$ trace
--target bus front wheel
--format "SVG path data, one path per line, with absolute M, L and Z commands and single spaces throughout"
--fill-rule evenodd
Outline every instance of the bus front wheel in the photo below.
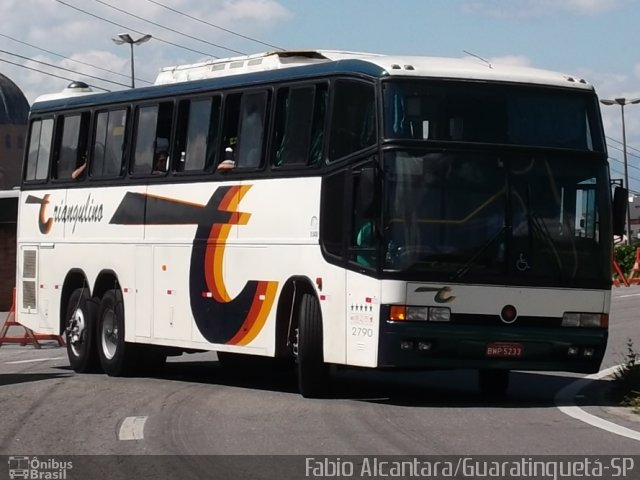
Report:
M 95 334 L 94 333 L 96 321 L 96 305 L 86 288 L 78 288 L 73 291 L 67 304 L 65 333 L 67 350 L 70 365 L 75 372 L 80 373 L 85 373 L 98 370 L 99 363 L 97 349 Z
M 324 362 L 322 320 L 318 299 L 313 295 L 304 293 L 299 304 L 297 337 L 296 342 L 299 390 L 303 397 L 309 398 L 326 396 L 330 386 L 329 365 Z
M 505 395 L 509 385 L 510 375 L 510 370 L 501 370 L 481 369 L 478 373 L 479 388 L 483 395 L 491 397 L 500 397 Z
M 121 376 L 125 375 L 129 372 L 133 354 L 133 348 L 125 343 L 124 307 L 122 295 L 119 290 L 109 290 L 104 295 L 100 303 L 97 326 L 98 328 L 97 335 L 98 351 L 100 362 L 105 372 L 110 376 Z

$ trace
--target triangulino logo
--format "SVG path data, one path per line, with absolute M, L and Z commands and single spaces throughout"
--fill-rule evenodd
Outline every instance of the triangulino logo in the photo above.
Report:
M 38 223 L 40 232 L 45 235 L 50 233 L 55 222 L 62 223 L 68 223 L 72 225 L 72 234 L 75 230 L 77 223 L 93 223 L 100 222 L 103 217 L 104 204 L 96 203 L 90 193 L 82 203 L 66 204 L 63 200 L 53 206 L 53 213 L 48 208 L 50 201 L 50 194 L 46 194 L 41 198 L 29 194 L 26 200 L 26 204 L 35 204 L 40 205 Z
M 9 479 L 17 479 L 58 480 L 63 480 L 67 479 L 67 471 L 73 468 L 72 461 L 62 461 L 52 458 L 43 458 L 24 456 L 8 456 Z
M 452 291 L 451 287 L 445 286 L 443 287 L 419 287 L 415 289 L 415 293 L 432 292 L 436 292 L 436 295 L 434 297 L 434 301 L 438 303 L 449 303 L 455 300 L 456 296 L 454 295 L 449 295 Z

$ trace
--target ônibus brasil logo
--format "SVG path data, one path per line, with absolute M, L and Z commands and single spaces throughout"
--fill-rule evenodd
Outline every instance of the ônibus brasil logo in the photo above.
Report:
M 9 456 L 8 461 L 9 477 L 11 480 L 18 479 L 41 480 L 67 480 L 67 471 L 73 468 L 72 461 L 62 461 L 52 458 L 48 458 L 44 459 L 36 457 L 20 456 Z

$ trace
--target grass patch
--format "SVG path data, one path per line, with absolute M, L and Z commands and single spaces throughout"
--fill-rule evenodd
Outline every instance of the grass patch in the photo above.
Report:
M 640 359 L 640 354 L 636 352 L 632 340 L 628 338 L 627 343 L 627 351 L 625 355 L 623 364 L 614 374 L 612 393 L 614 399 L 622 405 L 630 407 L 634 413 L 640 414 L 640 365 L 638 362 Z

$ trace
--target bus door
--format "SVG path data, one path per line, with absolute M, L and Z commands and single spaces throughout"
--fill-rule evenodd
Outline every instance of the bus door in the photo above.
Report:
M 346 336 L 347 346 L 347 364 L 371 367 L 377 366 L 377 350 L 378 346 L 380 299 L 380 281 L 374 277 L 377 268 L 376 231 L 377 203 L 379 202 L 375 184 L 375 169 L 370 162 L 361 167 L 354 168 L 351 173 L 352 193 L 352 208 L 350 208 L 349 230 L 346 310 L 347 314 Z

